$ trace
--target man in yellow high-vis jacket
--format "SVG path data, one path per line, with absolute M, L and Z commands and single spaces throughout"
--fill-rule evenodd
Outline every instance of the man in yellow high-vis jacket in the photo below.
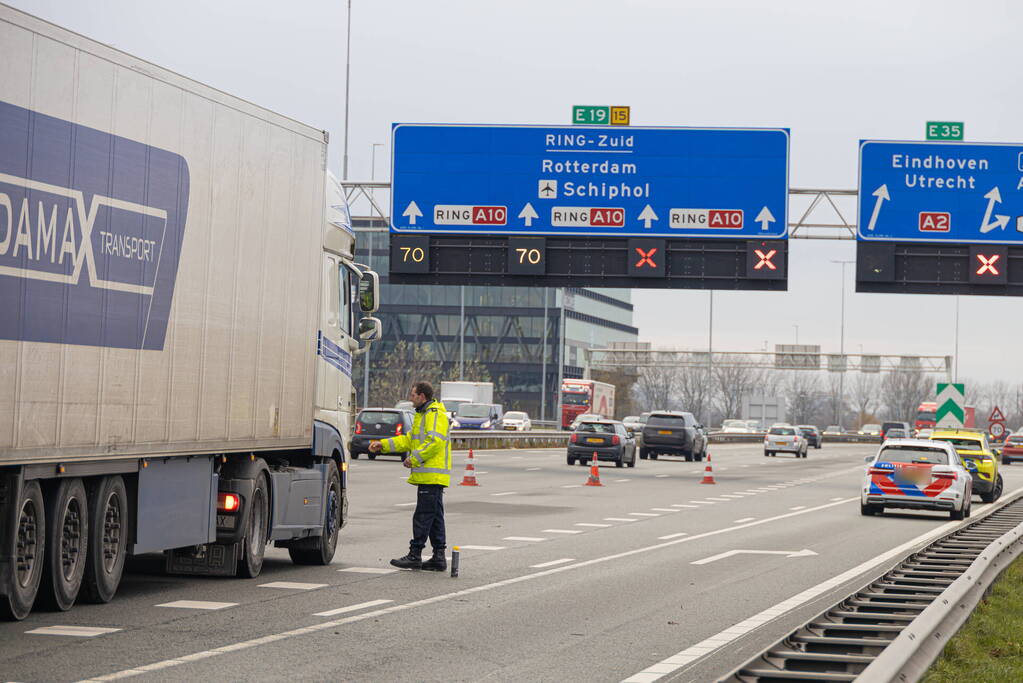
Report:
M 391 565 L 401 568 L 443 571 L 447 568 L 445 553 L 446 541 L 443 502 L 444 489 L 450 485 L 451 455 L 449 436 L 449 421 L 446 409 L 441 402 L 435 399 L 432 385 L 427 382 L 417 382 L 410 389 L 410 399 L 416 410 L 411 433 L 371 442 L 368 449 L 375 453 L 408 452 L 403 464 L 412 471 L 407 482 L 417 486 L 417 503 L 413 518 L 413 534 L 408 555 L 391 560 Z M 430 560 L 422 562 L 422 553 L 428 537 L 434 554 Z

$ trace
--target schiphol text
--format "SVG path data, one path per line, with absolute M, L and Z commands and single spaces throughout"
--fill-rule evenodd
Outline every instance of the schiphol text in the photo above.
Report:
M 585 183 L 578 183 L 567 181 L 562 184 L 562 193 L 564 197 L 595 197 L 613 199 L 621 197 L 626 198 L 650 198 L 650 183 L 645 183 L 632 185 L 625 183 L 608 183 L 604 182 L 598 183 L 589 182 Z
M 961 189 L 976 189 L 976 179 L 973 175 L 949 174 L 943 172 L 972 170 L 985 171 L 989 169 L 989 163 L 987 159 L 945 157 L 938 155 L 917 156 L 902 154 L 893 154 L 891 160 L 892 168 L 911 171 L 921 170 L 927 172 L 907 172 L 904 176 L 905 185 L 910 188 Z

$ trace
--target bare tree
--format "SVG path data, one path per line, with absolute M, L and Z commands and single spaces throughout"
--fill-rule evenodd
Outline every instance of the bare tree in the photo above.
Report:
M 639 376 L 636 382 L 636 390 L 640 398 L 641 406 L 648 410 L 665 410 L 670 409 L 676 405 L 679 370 L 676 366 L 667 365 L 662 367 L 644 367 L 640 369 Z
M 856 427 L 860 426 L 870 417 L 878 402 L 879 390 L 878 375 L 867 373 L 860 373 L 852 384 L 850 397 L 853 408 L 857 411 Z
M 682 370 L 678 380 L 678 396 L 681 401 L 682 409 L 691 412 L 705 425 L 709 425 L 711 418 L 710 412 L 713 400 L 713 385 L 709 368 L 691 367 Z
M 841 425 L 843 420 L 845 409 L 845 399 L 842 393 L 842 379 L 839 373 L 829 373 L 826 384 L 826 392 L 823 409 L 824 414 L 820 415 L 821 421 L 830 424 Z
M 820 379 L 818 375 L 807 371 L 791 371 L 785 386 L 788 420 L 794 424 L 806 424 L 811 420 L 822 404 L 820 388 Z
M 763 370 L 741 363 L 714 365 L 714 377 L 719 405 L 724 418 L 736 418 L 740 413 L 744 398 L 757 389 L 763 386 L 765 374 Z
M 884 402 L 890 419 L 914 423 L 919 404 L 930 396 L 930 383 L 924 373 L 919 370 L 894 370 L 885 374 L 881 386 Z
M 422 344 L 410 344 L 405 341 L 399 341 L 390 352 L 386 353 L 378 362 L 374 361 L 370 392 L 374 402 L 380 405 L 389 406 L 407 398 L 410 386 L 416 381 L 424 380 L 439 385 L 441 366 L 430 346 Z

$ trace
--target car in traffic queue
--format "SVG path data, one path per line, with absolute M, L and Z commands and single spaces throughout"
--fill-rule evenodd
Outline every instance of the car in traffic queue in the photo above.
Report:
M 641 422 L 640 416 L 636 415 L 627 416 L 622 419 L 623 426 L 628 430 L 630 434 L 634 434 L 637 431 L 642 429 L 643 422 Z
M 861 426 L 857 433 L 862 436 L 881 437 L 881 424 L 869 423 Z
M 522 411 L 510 411 L 505 413 L 501 421 L 501 429 L 507 431 L 528 431 L 532 429 L 531 421 L 528 414 Z
M 823 436 L 841 436 L 844 432 L 843 427 L 836 425 L 828 425 L 823 432 Z
M 922 439 L 929 439 L 933 433 L 933 428 L 920 428 L 915 431 L 915 438 Z
M 1002 448 L 1001 454 L 1002 464 L 1010 465 L 1015 460 L 1023 460 L 1023 433 L 1017 432 L 1006 437 L 1005 441 Z
M 582 422 L 587 421 L 599 421 L 604 419 L 602 416 L 590 413 L 584 413 L 577 416 L 572 422 L 569 427 L 569 431 L 575 431 Z
M 703 461 L 707 452 L 707 437 L 703 427 L 691 412 L 665 411 L 652 412 L 643 429 L 639 454 L 640 459 L 657 459 L 659 455 L 681 455 L 687 461 Z
M 370 441 L 384 439 L 407 434 L 411 431 L 414 417 L 412 411 L 396 408 L 364 408 L 356 417 L 354 431 L 350 445 L 350 454 L 352 459 L 358 459 L 359 455 L 364 454 L 371 460 L 375 460 L 378 454 L 369 452 L 368 448 Z M 404 460 L 406 452 L 388 453 Z
M 914 433 L 908 422 L 893 421 L 889 421 L 882 423 L 880 435 L 882 441 L 887 440 L 889 430 L 894 429 L 901 429 L 906 438 Z
M 890 428 L 887 433 L 884 440 L 891 439 L 897 439 L 912 438 L 912 434 L 908 433 L 905 429 L 899 428 Z
M 868 456 L 861 495 L 861 514 L 867 516 L 878 514 L 889 508 L 915 509 L 948 511 L 952 519 L 961 520 L 971 515 L 973 479 L 969 461 L 964 460 L 957 452 L 954 446 L 946 441 L 913 439 L 889 439 L 884 442 L 874 456 Z
M 808 447 L 812 447 L 816 449 L 820 449 L 822 444 L 823 438 L 822 434 L 816 426 L 812 425 L 798 425 L 797 427 L 807 441 Z
M 987 435 L 982 432 L 969 430 L 935 429 L 929 440 L 950 443 L 970 470 L 974 494 L 979 495 L 984 503 L 992 503 L 1001 496 L 1004 485 L 998 466 L 998 459 L 988 443 Z M 969 466 L 971 462 L 975 465 L 975 469 Z
M 599 418 L 592 420 L 581 421 L 570 437 L 567 449 L 567 465 L 586 464 L 592 461 L 592 457 L 595 453 L 598 461 L 614 462 L 616 467 L 635 467 L 637 456 L 636 442 L 621 422 Z
M 726 419 L 722 421 L 721 432 L 728 434 L 747 434 L 752 432 L 747 421 L 739 419 Z
M 450 427 L 460 429 L 495 430 L 500 423 L 503 417 L 501 405 L 493 404 L 471 403 L 462 403 L 458 407 L 455 417 L 451 422 Z
M 779 452 L 791 452 L 798 458 L 806 458 L 808 451 L 808 443 L 797 426 L 777 424 L 771 427 L 767 432 L 764 439 L 764 457 L 774 457 Z

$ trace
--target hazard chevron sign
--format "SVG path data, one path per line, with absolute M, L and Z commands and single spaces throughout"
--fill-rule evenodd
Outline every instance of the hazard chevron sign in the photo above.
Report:
M 965 389 L 963 383 L 937 383 L 936 410 L 936 426 L 940 428 L 963 428 L 965 419 Z

